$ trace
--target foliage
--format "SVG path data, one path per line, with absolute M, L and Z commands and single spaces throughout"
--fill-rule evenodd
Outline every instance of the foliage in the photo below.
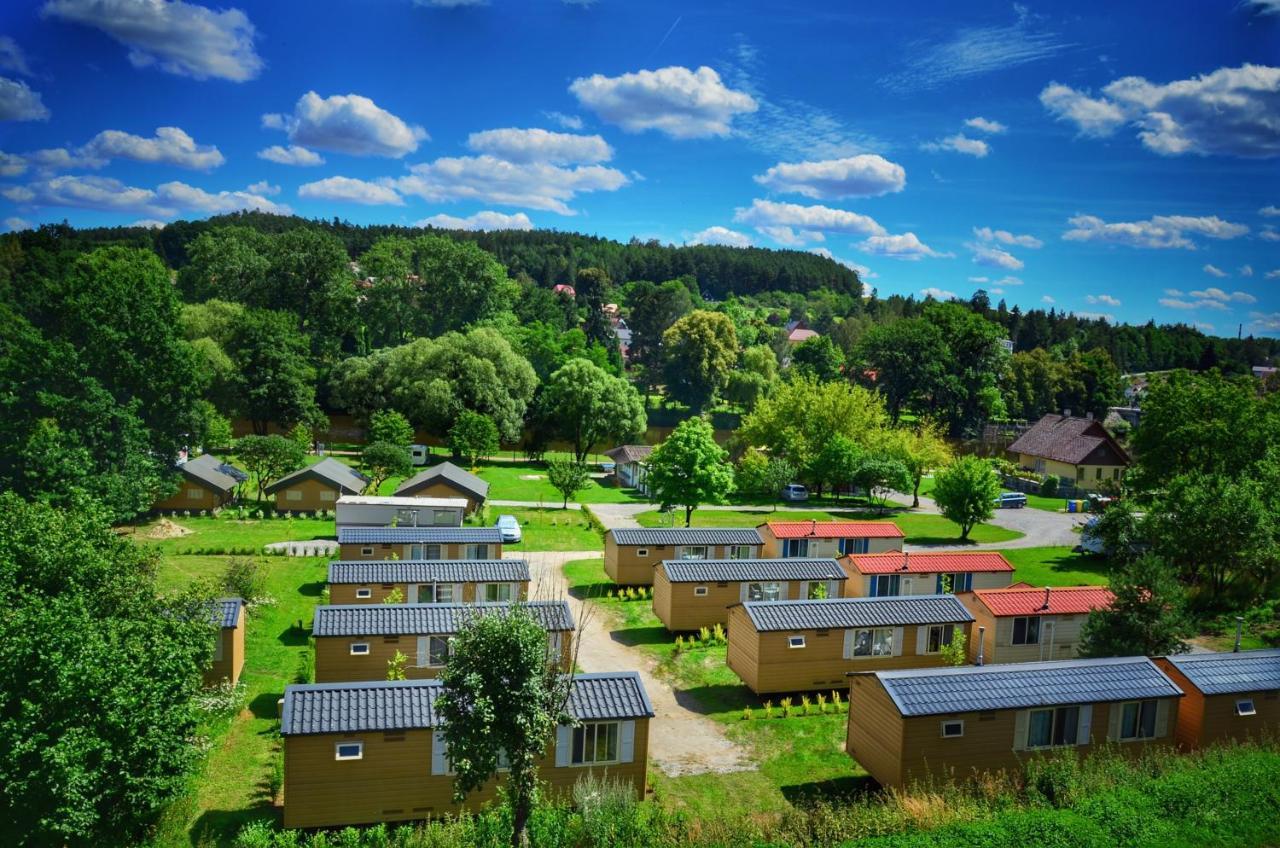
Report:
M 302 467 L 305 461 L 305 456 L 298 443 L 279 435 L 273 434 L 268 436 L 256 435 L 245 436 L 235 442 L 234 451 L 237 459 L 257 481 L 257 496 L 260 501 L 263 496 L 263 489 L 272 481 Z
M 987 460 L 972 456 L 966 456 L 958 459 L 945 469 L 937 474 L 933 496 L 943 516 L 959 525 L 961 529 L 961 539 L 966 541 L 974 525 L 989 519 L 994 515 L 995 501 L 1000 493 L 999 480 Z
M 463 457 L 467 462 L 469 467 L 474 469 L 481 457 L 495 454 L 501 448 L 498 427 L 489 416 L 467 410 L 463 410 L 457 417 L 448 434 L 449 447 L 454 454 Z
M 910 318 L 873 327 L 862 336 L 855 355 L 863 372 L 859 379 L 869 379 L 869 373 L 874 375 L 873 385 L 883 394 L 890 420 L 896 423 L 904 410 L 924 407 L 943 380 L 945 359 L 947 355 L 946 344 L 938 327 L 922 318 Z
M 547 476 L 550 483 L 564 498 L 562 508 L 567 508 L 568 501 L 586 486 L 589 480 L 588 472 L 585 464 L 579 461 L 564 459 L 553 459 L 547 462 Z
M 953 452 L 939 428 L 931 422 L 925 421 L 912 428 L 897 428 L 886 432 L 881 444 L 882 450 L 905 466 L 910 477 L 913 499 L 912 508 L 919 508 L 919 492 L 921 481 L 926 473 L 946 466 L 953 459 Z
M 386 605 L 394 605 L 403 604 L 405 601 L 404 593 L 397 585 L 385 594 L 381 602 Z
M 669 395 L 699 412 L 711 405 L 725 384 L 729 374 L 737 362 L 738 342 L 732 321 L 724 314 L 698 310 L 676 321 L 663 335 L 666 384 Z
M 819 381 L 829 381 L 841 378 L 844 365 L 844 356 L 828 336 L 818 336 L 804 340 L 793 348 L 790 356 L 792 369 L 795 373 L 810 376 Z
M 406 417 L 401 413 L 393 409 L 381 409 L 373 412 L 369 419 L 367 438 L 368 442 L 383 442 L 407 448 L 413 443 L 414 435 L 412 426 Z
M 389 442 L 374 441 L 366 445 L 361 452 L 361 465 L 370 479 L 368 489 L 370 493 L 377 494 L 381 485 L 384 481 L 393 477 L 405 477 L 412 473 L 412 459 L 407 447 Z
M 408 657 L 397 649 L 387 663 L 386 681 L 402 681 L 407 679 L 405 671 L 408 661 Z
M 739 367 L 730 373 L 725 387 L 722 393 L 725 399 L 738 405 L 749 411 L 755 408 L 761 399 L 770 395 L 776 387 L 778 376 L 778 365 L 777 358 L 772 349 L 763 345 L 745 347 L 740 356 Z
M 232 596 L 241 598 L 247 605 L 253 605 L 264 600 L 267 596 L 266 591 L 266 577 L 257 561 L 249 557 L 238 556 L 228 559 L 222 580 L 222 588 Z
M 1109 586 L 1115 597 L 1110 608 L 1091 611 L 1082 631 L 1080 651 L 1083 656 L 1096 657 L 1143 655 L 1160 656 L 1186 651 L 1188 647 L 1184 640 L 1192 631 L 1185 612 L 1186 602 L 1185 591 L 1166 562 L 1148 553 L 1112 572 Z
M 627 299 L 629 308 L 628 325 L 632 333 L 630 352 L 631 360 L 643 367 L 646 374 L 655 375 L 661 370 L 663 334 L 678 320 L 694 309 L 693 297 L 688 287 L 678 280 L 671 280 L 658 285 L 648 282 L 637 282 L 630 287 Z
M 643 402 L 633 386 L 621 378 L 612 376 L 586 360 L 573 359 L 552 374 L 543 394 L 541 402 L 557 426 L 559 434 L 573 445 L 574 458 L 579 463 L 583 462 L 592 448 L 606 441 L 627 442 L 642 435 L 647 424 Z
M 193 416 L 194 421 L 191 435 L 193 444 L 200 447 L 205 452 L 228 448 L 233 444 L 233 432 L 231 422 L 225 417 L 219 414 L 213 404 L 202 400 L 195 404 Z
M 252 422 L 255 434 L 264 435 L 271 422 L 286 428 L 312 417 L 316 408 L 315 395 L 315 372 L 309 361 L 309 342 L 298 329 L 296 316 L 288 312 L 253 309 L 247 310 L 235 330 L 227 351 L 236 368 L 233 388 L 237 410 Z
M 735 478 L 735 489 L 750 494 L 767 497 L 776 502 L 780 495 L 783 487 L 795 478 L 796 468 L 786 459 L 774 457 L 767 457 L 759 450 L 752 448 L 747 451 L 740 460 Z
M 896 491 L 904 491 L 912 485 L 912 479 L 910 473 L 905 465 L 897 459 L 873 455 L 862 455 L 856 462 L 851 479 L 855 486 L 865 491 L 869 500 L 878 504 L 882 509 L 887 506 L 890 493 Z
M 689 526 L 693 510 L 704 502 L 720 503 L 733 488 L 733 469 L 727 462 L 727 452 L 716 443 L 711 425 L 703 419 L 693 418 L 680 423 L 675 429 L 650 455 L 647 482 L 654 498 L 665 507 L 682 506 L 685 510 L 685 526 Z
M 855 485 L 855 478 L 863 467 L 863 448 L 843 433 L 835 433 L 819 451 L 813 461 L 813 467 L 809 470 L 808 477 L 819 484 L 819 492 L 822 485 L 828 485 L 834 490 L 851 485 Z
M 288 432 L 287 437 L 298 445 L 304 454 L 309 454 L 313 446 L 313 434 L 311 429 L 304 421 L 299 421 Z
M 950 642 L 941 646 L 939 653 L 944 664 L 957 667 L 966 665 L 968 661 L 967 650 L 967 639 L 964 631 L 957 626 L 953 631 L 952 638 Z
M 1079 417 L 1089 413 L 1100 420 L 1106 416 L 1108 408 L 1119 405 L 1123 398 L 1121 373 L 1105 349 L 1093 349 L 1082 354 L 1075 343 L 1014 353 L 1010 358 L 1002 388 L 1007 412 L 1009 417 L 1036 420 L 1046 413 L 1068 410 Z

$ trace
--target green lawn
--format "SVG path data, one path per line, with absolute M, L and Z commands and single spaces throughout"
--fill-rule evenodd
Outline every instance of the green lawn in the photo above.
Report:
M 780 510 L 769 512 L 742 510 L 703 510 L 694 511 L 692 525 L 707 527 L 753 527 L 770 520 L 884 520 L 897 524 L 906 536 L 906 542 L 913 544 L 959 544 L 959 526 L 938 515 L 904 512 L 882 516 L 878 511 L 856 511 Z M 974 543 L 992 543 L 1021 538 L 1023 534 L 993 525 L 985 524 L 973 528 L 969 540 Z M 664 513 L 653 510 L 639 514 L 636 519 L 642 526 L 651 527 L 671 526 L 670 521 L 682 522 L 683 512 Z
M 287 518 L 239 519 L 235 509 L 225 509 L 218 516 L 185 518 L 181 517 L 163 519 L 191 531 L 188 535 L 165 539 L 148 538 L 160 521 L 153 521 L 128 529 L 134 539 L 140 543 L 155 547 L 165 554 L 212 553 L 228 553 L 252 548 L 254 553 L 260 553 L 263 546 L 274 542 L 337 538 L 333 518 Z
M 602 549 L 603 542 L 600 534 L 588 521 L 582 510 L 566 509 L 544 509 L 517 507 L 492 506 L 488 509 L 490 521 L 496 521 L 499 514 L 513 514 L 521 524 L 523 539 L 520 544 L 504 544 L 504 551 L 594 551 Z
M 1051 512 L 1066 512 L 1066 499 L 1056 497 L 1050 498 L 1035 494 L 1027 494 L 1027 506 L 1033 508 Z M 920 495 L 931 497 L 935 482 L 935 477 L 926 477 L 921 479 Z
M 1009 548 L 1001 551 L 1015 568 L 1014 580 L 1027 582 L 1035 586 L 1067 586 L 1089 584 L 1105 585 L 1108 581 L 1108 571 L 1105 559 L 1094 555 L 1073 553 L 1070 547 L 1056 547 Z

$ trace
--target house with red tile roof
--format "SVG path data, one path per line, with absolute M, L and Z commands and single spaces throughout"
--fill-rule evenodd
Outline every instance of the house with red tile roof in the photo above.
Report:
M 909 595 L 927 595 L 1009 587 L 1012 580 L 1014 568 L 1001 553 L 993 551 L 975 552 L 905 552 L 846 554 L 839 561 L 847 576 L 845 591 L 847 597 L 879 597 Z
M 1112 592 L 1104 586 L 1043 587 L 1018 584 L 1000 589 L 980 589 L 959 594 L 959 598 L 975 617 L 974 636 L 969 645 L 970 660 L 977 662 L 980 655 L 984 664 L 1026 662 L 1071 659 L 1078 656 L 1083 625 L 1092 611 L 1109 607 L 1114 600 Z
M 845 554 L 879 553 L 903 550 L 904 534 L 893 522 L 800 520 L 802 521 L 771 521 L 758 525 L 757 529 L 764 541 L 762 556 L 778 558 L 805 557 L 825 557 L 836 558 Z

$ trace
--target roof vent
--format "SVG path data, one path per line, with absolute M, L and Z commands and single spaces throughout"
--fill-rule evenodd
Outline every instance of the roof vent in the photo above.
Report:
M 1050 587 L 1045 587 L 1043 603 L 1041 607 L 1041 611 L 1048 611 L 1050 607 Z

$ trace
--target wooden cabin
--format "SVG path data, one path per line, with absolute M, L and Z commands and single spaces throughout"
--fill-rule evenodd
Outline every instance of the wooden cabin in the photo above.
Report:
M 654 577 L 653 610 L 669 631 L 689 631 L 718 624 L 728 625 L 728 607 L 749 600 L 780 600 L 840 597 L 843 593 L 844 573 L 834 559 L 687 559 L 666 560 L 658 564 Z
M 624 585 L 653 585 L 655 567 L 664 560 L 693 559 L 750 559 L 759 557 L 763 543 L 759 533 L 753 528 L 629 528 L 608 530 L 605 534 L 604 568 L 607 575 L 616 583 Z
M 339 497 L 346 495 L 359 495 L 369 484 L 369 479 L 352 467 L 332 458 L 326 458 L 314 464 L 288 474 L 265 487 L 264 493 L 275 497 L 277 510 L 284 512 L 311 512 L 321 510 L 335 510 Z
M 388 663 L 397 652 L 406 655 L 405 675 L 410 679 L 435 678 L 448 661 L 451 636 L 459 631 L 470 616 L 501 614 L 513 607 L 507 603 L 456 604 L 363 604 L 319 606 L 315 608 L 312 630 L 315 646 L 315 681 L 320 682 L 386 680 Z M 537 618 L 549 634 L 551 653 L 560 655 L 566 671 L 571 669 L 573 617 L 566 601 L 534 601 L 522 606 Z
M 1066 748 L 1085 754 L 1105 741 L 1136 752 L 1151 744 L 1172 744 L 1182 690 L 1147 657 L 1116 658 L 855 673 L 851 675 L 846 751 L 883 786 L 899 788 L 928 779 L 966 781 L 979 772 L 1017 771 L 1030 754 Z
M 1031 662 L 1073 658 L 1077 656 L 1083 626 L 1092 610 L 1109 608 L 1115 597 L 1108 588 L 1097 586 L 1057 587 L 1033 587 L 1026 584 L 1017 584 L 1001 589 L 981 589 L 960 594 L 960 599 L 975 616 L 975 638 L 969 642 L 970 661 L 977 662 L 980 650 L 983 664 Z M 978 632 L 985 634 L 980 643 L 976 636 Z
M 463 498 L 421 498 L 361 495 L 343 495 L 337 500 L 336 515 L 336 526 L 392 527 L 461 527 L 469 502 Z
M 1178 711 L 1176 738 L 1181 747 L 1190 750 L 1216 743 L 1273 737 L 1280 731 L 1280 648 L 1222 653 L 1193 653 L 1157 658 L 1156 663 L 1187 693 Z
M 486 503 L 490 485 L 486 481 L 474 474 L 446 461 L 421 471 L 401 483 L 395 490 L 395 497 L 461 498 L 467 501 L 467 513 L 473 513 Z
M 155 502 L 152 508 L 157 511 L 215 511 L 235 499 L 238 487 L 248 479 L 248 475 L 240 469 L 210 454 L 203 454 L 176 467 L 178 486 L 176 492 Z
M 483 560 L 428 560 L 336 561 L 330 563 L 328 570 L 329 602 L 337 605 L 382 603 L 389 594 L 397 591 L 403 603 L 458 603 L 519 601 L 527 599 L 530 579 L 528 562 L 522 559 L 487 559 Z
M 245 659 L 245 606 L 242 598 L 222 598 L 213 603 L 211 614 L 213 622 L 218 628 L 212 662 L 203 673 L 204 686 L 215 686 L 224 682 L 234 685 L 239 681 Z
M 951 643 L 955 632 L 967 633 L 973 617 L 954 595 L 910 596 L 891 598 L 843 598 L 834 595 L 826 600 L 750 601 L 733 606 L 729 611 L 727 664 L 753 692 L 760 694 L 846 688 L 848 672 L 939 666 L 944 664 L 940 649 Z
M 839 561 L 848 576 L 845 586 L 847 597 L 874 597 L 943 594 L 1010 586 L 1014 568 L 998 551 L 979 552 L 908 552 L 843 556 Z
M 892 522 L 810 521 L 770 521 L 756 527 L 764 542 L 762 556 L 779 558 L 800 557 L 826 557 L 837 558 L 846 554 L 882 553 L 902 550 L 905 537 L 903 532 Z
M 456 804 L 442 724 L 433 703 L 444 687 L 436 680 L 294 685 L 285 688 L 281 721 L 284 761 L 284 827 L 289 828 L 335 827 L 432 818 L 478 808 L 495 800 L 502 777 Z M 586 775 L 620 781 L 631 788 L 639 801 L 646 790 L 649 721 L 655 714 L 637 672 L 576 674 L 566 711 L 577 721 L 558 727 L 538 771 L 553 798 L 571 802 L 574 785 Z
M 412 560 L 488 559 L 497 559 L 502 557 L 502 533 L 495 527 L 338 527 L 339 554 L 342 560 L 387 560 L 391 559 Z

